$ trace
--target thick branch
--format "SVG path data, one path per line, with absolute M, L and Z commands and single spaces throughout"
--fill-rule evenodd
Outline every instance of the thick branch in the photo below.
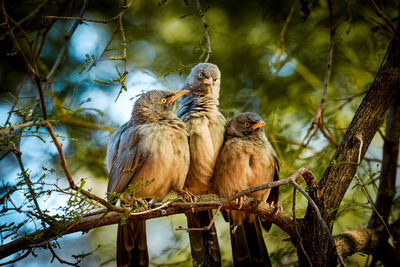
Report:
M 385 113 L 400 91 L 400 31 L 398 30 L 395 37 L 390 44 L 384 59 L 372 85 L 359 107 L 334 156 L 319 183 L 318 189 L 314 192 L 313 197 L 322 213 L 324 219 L 329 226 L 331 220 L 335 218 L 337 210 L 356 172 L 360 161 L 364 156 L 372 140 L 383 120 Z M 321 227 L 317 219 L 311 206 L 309 205 L 305 218 L 307 222 L 304 233 L 305 249 L 314 249 L 312 261 L 319 266 L 324 266 L 337 264 L 333 256 L 334 251 L 332 246 L 328 243 L 328 236 Z M 306 263 L 306 259 L 303 257 L 300 262 Z
M 317 190 L 316 201 L 320 208 L 325 211 L 325 218 L 333 219 L 336 213 L 335 211 L 328 215 L 328 210 L 337 209 L 345 193 L 357 170 L 359 157 L 362 159 L 372 139 L 383 121 L 385 113 L 396 97 L 400 92 L 400 31 L 398 30 L 396 36 L 392 41 L 390 45 L 380 68 L 371 87 L 359 107 L 334 156 L 325 172 Z M 363 143 L 361 153 L 359 150 L 360 137 Z
M 366 252 L 370 252 L 375 251 L 379 243 L 380 237 L 380 233 L 372 229 L 362 228 L 358 229 L 347 231 L 334 237 L 337 248 L 339 253 L 342 257 L 346 257 L 360 251 Z
M 387 224 L 391 209 L 393 199 L 396 192 L 395 184 L 396 180 L 397 165 L 399 148 L 400 128 L 400 93 L 390 107 L 386 119 L 386 135 L 384 139 L 383 154 L 383 160 L 381 169 L 379 189 L 376 204 L 376 209 L 382 217 L 383 221 Z M 378 214 L 374 213 L 369 223 L 369 227 L 374 228 L 378 227 L 382 223 L 379 218 Z

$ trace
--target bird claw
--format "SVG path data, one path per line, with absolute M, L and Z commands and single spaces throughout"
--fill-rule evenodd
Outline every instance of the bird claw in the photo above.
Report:
M 241 209 L 243 204 L 243 200 L 245 199 L 245 196 L 242 196 L 240 197 L 235 200 L 236 204 L 240 205 L 239 206 L 238 210 L 239 209 Z
M 183 195 L 184 199 L 183 200 L 188 202 L 191 203 L 195 202 L 196 200 L 196 196 L 194 194 L 187 190 L 180 190 L 175 192 L 178 193 L 176 194 Z
M 276 209 L 274 213 L 275 216 L 278 212 L 284 210 L 281 208 L 283 207 L 273 201 L 270 203 L 271 208 L 272 207 L 275 207 Z
M 134 199 L 134 206 L 136 207 L 140 205 L 145 209 L 143 210 L 149 210 L 150 205 L 148 201 L 143 199 Z

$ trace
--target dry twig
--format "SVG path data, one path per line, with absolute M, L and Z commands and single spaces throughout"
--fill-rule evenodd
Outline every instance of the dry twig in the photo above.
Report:
M 206 41 L 207 45 L 207 55 L 205 59 L 204 58 L 204 62 L 208 62 L 209 59 L 212 54 L 210 39 L 209 37 L 207 27 L 208 29 L 208 25 L 205 20 L 204 16 L 204 12 L 201 8 L 199 0 L 196 0 L 196 4 L 198 15 L 201 18 L 204 29 L 204 37 Z

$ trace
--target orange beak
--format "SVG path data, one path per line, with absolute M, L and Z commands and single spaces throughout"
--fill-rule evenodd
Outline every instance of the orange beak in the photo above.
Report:
M 265 125 L 265 122 L 260 122 L 258 123 L 257 123 L 252 126 L 251 127 L 252 130 L 254 131 L 261 128 Z
M 167 103 L 171 103 L 176 101 L 177 99 L 186 94 L 190 92 L 189 90 L 182 90 L 174 92 L 174 94 L 170 97 L 168 99 Z
M 207 85 L 213 85 L 214 82 L 212 77 L 205 79 L 202 80 L 202 84 Z

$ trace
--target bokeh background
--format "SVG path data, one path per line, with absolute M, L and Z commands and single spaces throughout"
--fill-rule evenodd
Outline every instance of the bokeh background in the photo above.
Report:
M 85 188 L 91 188 L 94 193 L 104 198 L 108 179 L 104 161 L 107 142 L 112 132 L 129 119 L 133 103 L 139 94 L 150 89 L 180 90 L 192 67 L 203 60 L 207 49 L 202 21 L 195 0 L 136 0 L 123 16 L 123 21 L 126 43 L 122 42 L 118 20 L 105 23 L 80 22 L 69 41 L 66 52 L 50 86 L 44 91 L 49 115 L 62 142 L 75 181 L 86 178 Z M 328 58 L 329 34 L 329 14 L 326 1 L 251 1 L 200 1 L 211 43 L 212 55 L 209 61 L 218 65 L 222 74 L 220 109 L 228 119 L 238 112 L 251 111 L 261 114 L 266 122 L 265 130 L 281 161 L 281 177 L 285 177 L 301 166 L 308 166 L 319 180 L 335 151 L 335 146 L 318 132 L 305 149 L 301 145 L 320 103 Z M 366 1 L 334 1 L 333 14 L 335 24 L 347 18 L 338 28 L 334 40 L 332 74 L 328 90 L 324 121 L 336 144 L 340 141 L 367 89 L 373 81 L 391 38 L 391 33 Z M 10 118 L 11 123 L 20 123 L 25 115 L 40 118 L 41 113 L 37 105 L 37 89 L 33 78 L 25 79 L 26 69 L 17 55 L 5 29 L 1 27 L 0 36 L 0 122 L 3 127 L 16 98 L 17 105 Z M 179 226 L 186 226 L 184 214 L 148 221 L 148 239 L 151 261 L 154 266 L 192 266 L 187 233 L 173 230 Z M 25 168 L 33 181 L 44 180 L 48 187 L 55 183 L 66 188 L 67 183 L 59 164 L 57 150 L 44 130 L 33 130 L 24 132 L 20 147 Z M 77 233 L 60 238 L 56 251 L 63 259 L 72 260 L 74 254 L 89 253 L 80 266 L 114 266 L 116 229 L 114 225 L 93 230 L 85 234 Z M 9 15 L 19 22 L 40 5 L 39 12 L 21 23 L 33 40 L 36 34 L 43 34 L 42 26 L 50 21 L 42 16 L 58 14 L 60 6 L 64 5 L 63 16 L 78 16 L 83 0 L 68 1 L 10 0 L 4 2 Z M 344 198 L 333 228 L 334 234 L 365 225 L 372 213 L 367 200 L 356 179 Z M 57 57 L 74 20 L 57 20 L 48 33 L 38 63 L 40 72 L 45 78 Z M 282 230 L 274 226 L 265 237 L 274 266 L 291 265 L 296 261 L 295 250 Z M 375 179 L 379 175 L 382 139 L 378 134 L 374 139 L 358 172 L 372 198 L 376 193 Z M 3 187 L 17 184 L 21 179 L 21 171 L 15 156 L 1 143 L 0 179 Z M 112 18 L 121 11 L 122 1 L 90 0 L 83 17 L 100 20 Z M 39 197 L 39 203 L 50 215 L 63 214 L 70 198 L 64 194 L 54 192 Z M 224 266 L 232 265 L 228 226 L 219 215 L 217 225 Z M 0 224 L 27 222 L 20 229 L 20 234 L 40 228 L 26 214 L 10 211 L 0 216 Z M 47 250 L 36 250 L 36 256 L 29 256 L 13 266 L 60 266 Z M 389 18 L 398 18 L 399 1 L 375 1 Z M 279 203 L 287 213 L 292 213 L 292 188 L 282 186 Z M 122 56 L 124 45 L 127 49 L 127 64 L 126 89 L 119 95 L 122 86 L 117 77 L 124 71 L 124 63 L 116 58 Z M 22 188 L 12 195 L 13 204 L 30 208 L 26 198 L 26 189 Z M 304 213 L 307 202 L 298 194 L 296 212 L 300 218 Z M 350 265 L 363 264 L 367 257 L 359 254 L 348 258 Z M 3 226 L 0 237 L 2 245 L 12 238 Z

